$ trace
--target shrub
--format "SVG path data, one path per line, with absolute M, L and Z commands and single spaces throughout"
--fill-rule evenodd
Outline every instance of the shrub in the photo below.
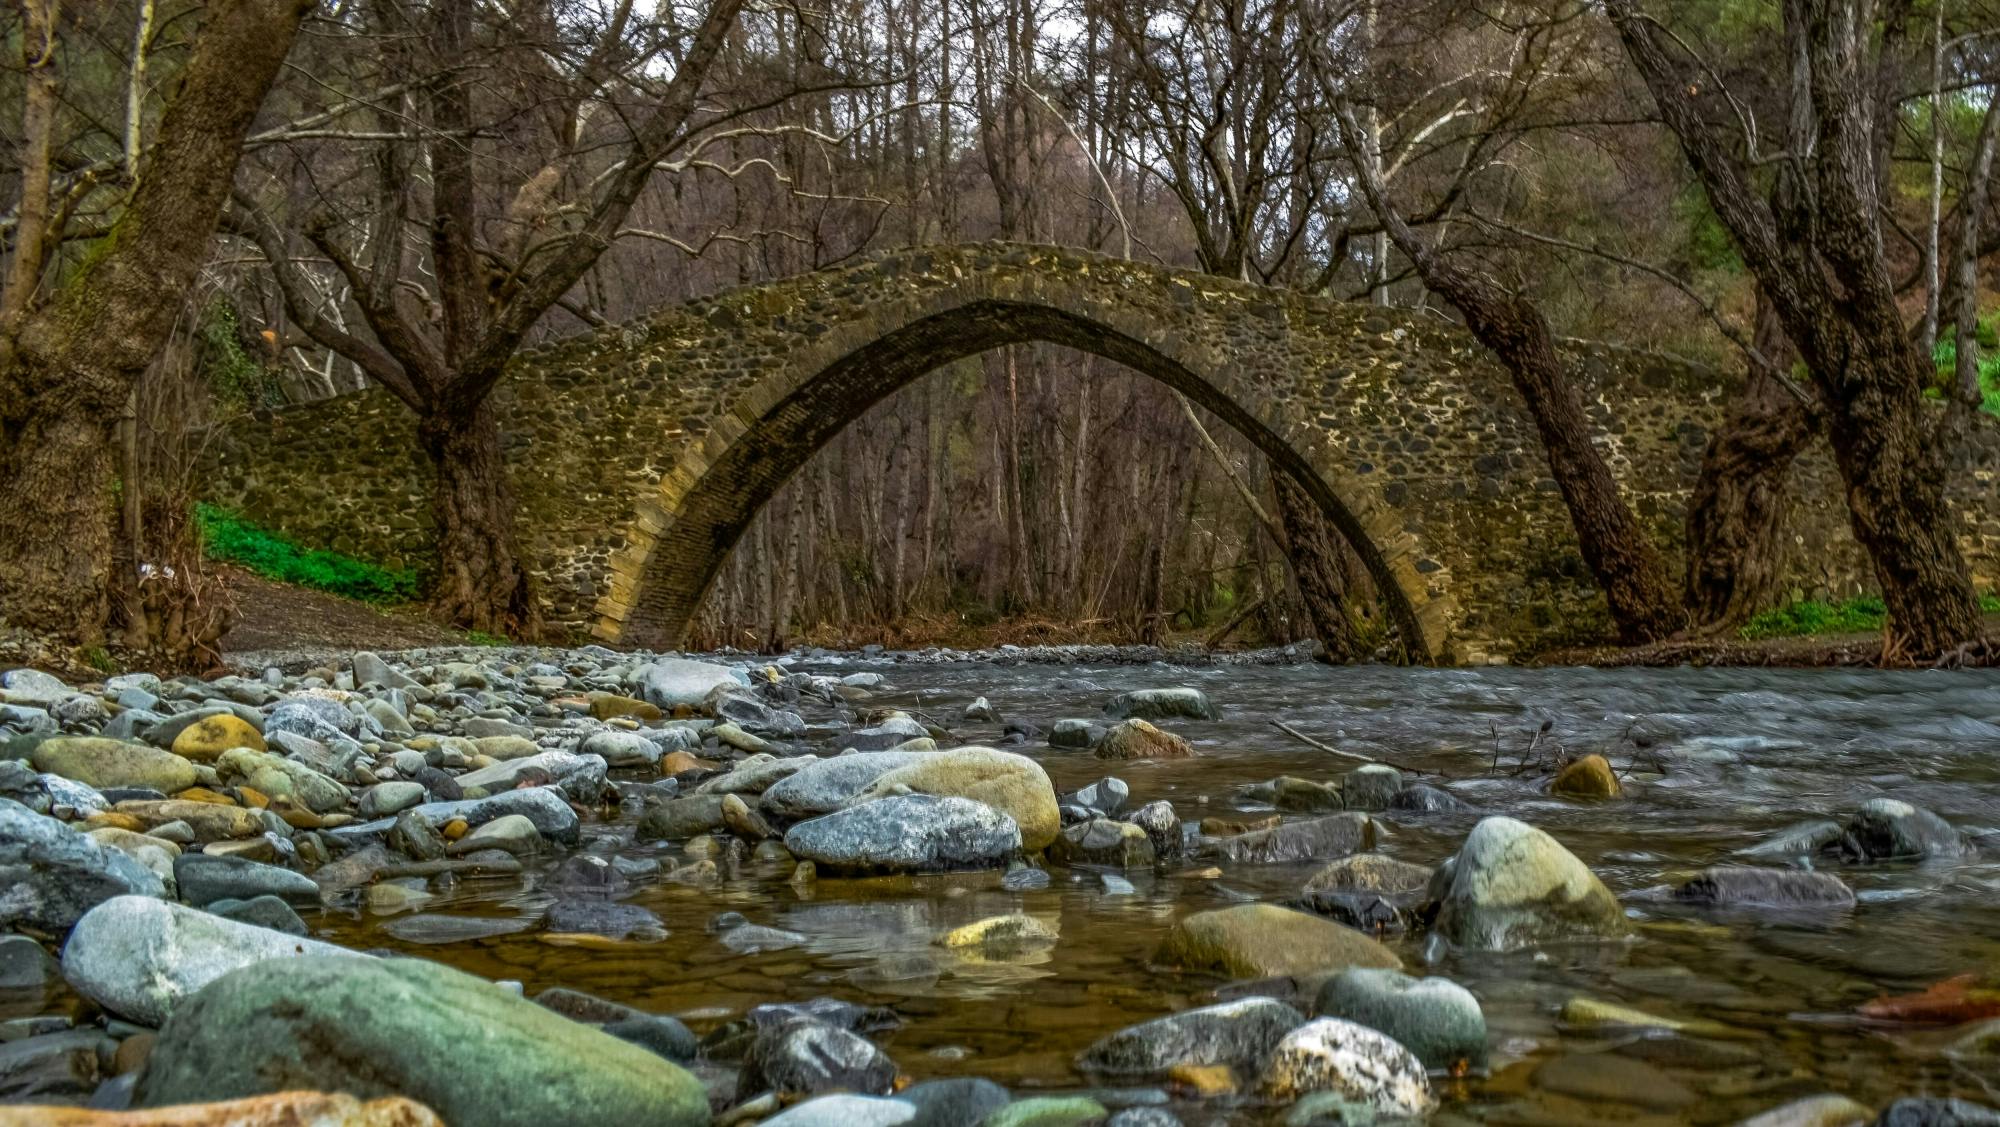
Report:
M 1745 640 L 1879 631 L 1887 619 L 1886 607 L 1880 597 L 1868 595 L 1831 603 L 1818 600 L 1805 600 L 1760 613 L 1742 627 L 1740 633 Z M 1981 608 L 1988 613 L 2000 613 L 2000 596 L 1988 594 L 1980 598 Z
M 304 548 L 288 537 L 214 505 L 198 504 L 195 511 L 201 528 L 205 554 L 213 559 L 237 564 L 266 578 L 373 603 L 391 603 L 413 600 L 419 592 L 419 579 L 415 572 L 389 568 L 337 552 Z

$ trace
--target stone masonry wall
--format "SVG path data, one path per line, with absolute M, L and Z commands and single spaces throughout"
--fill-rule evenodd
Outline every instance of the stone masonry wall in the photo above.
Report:
M 1297 470 L 1370 562 L 1404 626 L 1439 660 L 1478 661 L 1601 632 L 1607 622 L 1526 414 L 1505 375 L 1461 329 L 1431 320 L 1054 248 L 988 244 L 910 252 L 722 294 L 523 353 L 496 396 L 529 564 L 541 582 L 550 620 L 615 643 L 670 642 L 685 623 L 744 523 L 815 449 L 874 402 L 947 361 L 1007 343 L 1043 339 L 1098 353 L 1168 382 L 1249 435 L 1268 454 Z M 429 564 L 428 472 L 415 448 L 411 415 L 384 392 L 370 391 L 255 416 L 231 425 L 214 441 L 208 498 L 310 543 L 397 565 Z M 1727 376 L 1650 356 L 1591 345 L 1574 353 L 1593 423 L 1630 502 L 1663 543 L 1678 551 L 1684 499 L 1732 388 Z M 1837 477 L 1822 447 L 1796 467 L 1787 580 L 1795 595 L 1844 595 L 1868 588 L 1866 561 L 1849 535 Z M 2000 429 L 1983 417 L 1953 476 L 1961 539 L 1983 591 L 2000 586 Z

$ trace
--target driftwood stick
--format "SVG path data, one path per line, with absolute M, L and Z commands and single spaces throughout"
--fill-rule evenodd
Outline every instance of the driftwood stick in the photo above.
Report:
M 1307 745 L 1323 752 L 1368 764 L 1378 764 L 1390 766 L 1413 775 L 1434 775 L 1442 777 L 1442 772 L 1430 771 L 1339 749 L 1309 736 L 1281 720 L 1273 719 L 1269 722 L 1281 731 Z

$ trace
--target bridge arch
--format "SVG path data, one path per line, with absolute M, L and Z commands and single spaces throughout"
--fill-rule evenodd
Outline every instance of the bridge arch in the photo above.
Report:
M 1292 381 L 1290 373 L 1268 370 L 1269 348 L 1233 356 L 1208 333 L 1163 324 L 1154 314 L 1138 315 L 1114 278 L 1096 282 L 1082 273 L 961 274 L 948 284 L 910 287 L 901 303 L 872 305 L 867 316 L 820 327 L 770 375 L 740 393 L 698 444 L 637 501 L 622 551 L 611 558 L 609 588 L 596 605 L 595 635 L 612 643 L 653 645 L 679 642 L 741 533 L 774 492 L 832 438 L 883 398 L 954 360 L 1010 344 L 1048 342 L 1103 357 L 1164 383 L 1231 425 L 1302 484 L 1369 569 L 1388 612 L 1414 658 L 1427 661 L 1446 655 L 1449 600 L 1415 567 L 1416 541 L 1392 519 L 1371 486 L 1347 476 L 1324 474 L 1314 433 L 1273 390 Z M 888 269 L 907 278 L 902 266 L 929 266 L 921 253 Z M 1283 322 L 1275 306 L 1260 315 Z

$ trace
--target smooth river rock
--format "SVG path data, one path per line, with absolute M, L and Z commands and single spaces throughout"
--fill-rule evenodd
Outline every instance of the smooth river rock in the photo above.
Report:
M 1457 854 L 1440 866 L 1431 883 L 1431 898 L 1436 904 L 1435 930 L 1451 942 L 1467 948 L 1505 950 L 1551 941 L 1620 937 L 1632 930 L 1617 899 L 1581 861 L 1545 832 L 1511 818 L 1495 816 L 1476 824 Z
M 848 805 L 855 796 L 881 776 L 915 762 L 927 753 L 879 751 L 850 753 L 811 761 L 795 772 L 773 784 L 761 794 L 760 804 L 766 813 L 786 821 L 799 820 L 833 812 Z
M 26 927 L 55 936 L 69 930 L 82 916 L 105 901 L 121 896 L 160 897 L 166 893 L 161 878 L 127 853 L 106 846 L 55 819 L 36 813 L 10 799 L 0 799 L 0 928 Z
M 1245 979 L 1298 975 L 1356 967 L 1401 968 L 1401 959 L 1384 945 L 1356 930 L 1310 914 L 1270 904 L 1249 904 L 1195 913 L 1176 922 L 1153 960 L 1160 964 Z
M 1283 823 L 1274 827 L 1206 841 L 1202 850 L 1205 854 L 1236 862 L 1263 864 L 1335 859 L 1373 848 L 1376 836 L 1374 823 L 1367 814 L 1356 812 Z
M 182 1003 L 162 1032 L 135 1093 L 135 1106 L 153 1108 L 200 1099 L 232 1098 L 293 1089 L 339 1089 L 362 1099 L 399 1094 L 429 1105 L 446 1123 L 503 1127 L 585 1122 L 596 1127 L 705 1127 L 711 1120 L 705 1091 L 694 1076 L 654 1053 L 567 1018 L 474 976 L 428 961 L 333 955 L 263 963 L 227 974 Z
M 1424 1066 L 1408 1049 L 1381 1032 L 1339 1018 L 1320 1018 L 1289 1032 L 1274 1049 L 1261 1081 L 1266 1096 L 1288 1102 L 1312 1093 L 1326 1091 L 1367 1106 L 1380 1115 L 1422 1118 L 1437 1106 Z
M 1218 720 L 1221 712 L 1202 691 L 1194 688 L 1181 687 L 1137 690 L 1116 695 L 1105 705 L 1104 714 L 1109 718 L 1121 720 L 1129 718 L 1156 719 L 1175 717 L 1205 720 Z
M 100 789 L 124 787 L 149 788 L 169 795 L 196 785 L 197 774 L 194 764 L 181 756 L 137 742 L 95 737 L 60 737 L 43 741 L 32 750 L 30 761 L 37 771 L 52 773 Z
M 1227 1066 L 1259 1071 L 1281 1038 L 1307 1020 L 1295 1008 L 1270 997 L 1254 996 L 1171 1014 L 1116 1031 L 1096 1041 L 1078 1057 L 1078 1066 L 1085 1071 L 1115 1076 L 1161 1075 L 1178 1066 Z
M 1010 816 L 1019 828 L 1022 848 L 1030 852 L 1040 851 L 1054 841 L 1062 825 L 1054 789 L 1043 767 L 1027 757 L 990 748 L 973 746 L 917 755 L 915 760 L 877 777 L 853 798 L 854 804 L 899 794 L 923 794 L 964 798 L 982 803 Z
M 186 997 L 233 970 L 265 961 L 307 955 L 348 955 L 344 948 L 227 919 L 178 904 L 148 898 L 126 896 L 107 901 L 82 917 L 62 952 L 63 974 L 74 990 L 114 1013 L 145 1025 L 160 1025 Z M 216 1094 L 202 1092 L 190 1098 L 216 1098 Z
M 1483 1066 L 1487 1052 L 1487 1029 L 1480 1003 L 1467 989 L 1443 977 L 1414 978 L 1392 969 L 1352 968 L 1333 977 L 1322 987 L 1315 1007 L 1321 1016 L 1343 1018 L 1383 1033 L 1409 1049 L 1428 1068 L 1448 1071 L 1461 1062 Z
M 838 871 L 923 872 L 997 867 L 1021 849 L 1020 831 L 1011 817 L 981 803 L 962 798 L 913 794 L 878 799 L 797 824 L 785 836 L 785 847 L 795 856 Z

